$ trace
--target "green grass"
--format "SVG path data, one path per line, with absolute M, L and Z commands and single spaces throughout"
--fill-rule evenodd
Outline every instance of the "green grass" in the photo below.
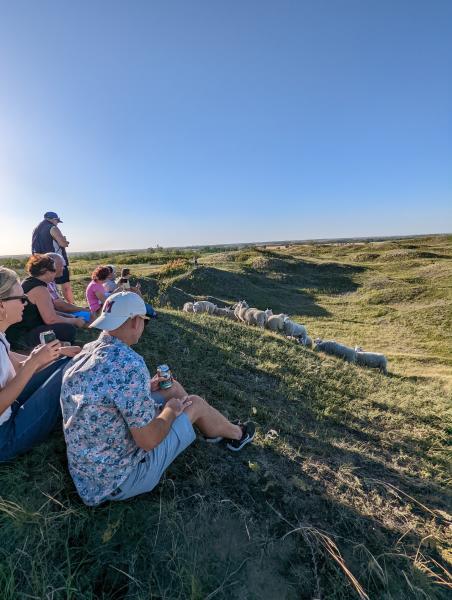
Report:
M 311 245 L 266 250 L 252 249 L 202 255 L 200 268 L 162 268 L 162 264 L 132 264 L 151 300 L 161 304 L 159 316 L 137 346 L 152 372 L 157 364 L 167 361 L 188 391 L 200 393 L 231 418 L 253 418 L 259 426 L 255 444 L 237 455 L 198 441 L 172 464 L 156 491 L 126 502 L 89 509 L 78 498 L 67 471 L 64 442 L 60 432 L 29 454 L 0 467 L 0 586 L 2 600 L 21 598 L 110 599 L 341 599 L 367 597 L 380 600 L 420 598 L 445 599 L 450 597 L 451 543 L 451 406 L 452 358 L 451 329 L 452 242 L 450 236 L 367 244 Z M 182 313 L 178 308 L 189 298 L 210 298 L 228 304 L 242 297 L 259 307 L 285 311 L 307 325 L 310 334 L 333 338 L 387 353 L 390 373 L 388 377 L 303 348 L 279 336 L 215 317 Z M 79 295 L 95 263 L 83 262 L 75 287 Z

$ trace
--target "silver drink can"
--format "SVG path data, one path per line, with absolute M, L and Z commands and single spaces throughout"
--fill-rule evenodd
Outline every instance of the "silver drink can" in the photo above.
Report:
M 56 340 L 56 336 L 54 331 L 52 330 L 48 330 L 50 331 L 41 332 L 39 335 L 40 342 L 43 346 L 44 345 L 51 342 L 52 341 Z
M 158 386 L 162 389 L 166 389 L 170 388 L 173 384 L 171 371 L 168 365 L 166 364 L 162 364 L 157 367 L 157 374 L 161 377 L 165 379 L 164 381 L 160 381 Z

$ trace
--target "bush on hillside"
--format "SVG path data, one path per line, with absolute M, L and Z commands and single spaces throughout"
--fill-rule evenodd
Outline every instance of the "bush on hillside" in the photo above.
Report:
M 5 259 L 1 259 L 1 265 L 8 268 L 15 270 L 23 270 L 28 259 L 29 258 L 3 258 Z
M 172 277 L 183 273 L 187 271 L 191 266 L 188 260 L 180 258 L 169 262 L 161 267 L 158 273 L 158 278 L 163 278 Z

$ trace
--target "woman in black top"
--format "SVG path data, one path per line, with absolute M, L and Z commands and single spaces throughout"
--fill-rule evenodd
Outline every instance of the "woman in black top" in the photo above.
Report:
M 60 315 L 56 312 L 49 292 L 46 285 L 54 280 L 56 272 L 53 260 L 46 255 L 35 254 L 31 256 L 27 263 L 26 268 L 30 276 L 22 282 L 23 291 L 28 297 L 29 302 L 25 307 L 22 321 L 9 327 L 6 335 L 9 342 L 17 347 L 31 348 L 40 343 L 39 334 L 44 331 L 53 330 L 58 340 L 74 343 L 77 327 L 84 327 L 85 323 L 81 318 Z
M 4 333 L 13 325 L 20 322 L 28 300 L 20 284 L 16 273 L 4 267 L 0 267 L 0 462 L 10 460 L 17 455 L 25 452 L 46 438 L 61 419 L 60 395 L 63 372 L 68 359 L 74 356 L 80 351 L 79 347 L 62 348 L 58 340 L 53 340 L 47 344 L 38 346 L 27 357 L 11 351 Z

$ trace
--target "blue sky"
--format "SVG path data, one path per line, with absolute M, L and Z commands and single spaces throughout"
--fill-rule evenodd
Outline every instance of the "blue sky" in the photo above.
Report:
M 71 241 L 71 251 L 271 240 L 442 232 L 452 230 L 452 1 L 420 0 L 172 1 L 0 1 L 0 196 L 2 223 L 0 254 L 28 252 L 31 230 L 46 210 L 56 210 L 65 222 L 61 229 Z

